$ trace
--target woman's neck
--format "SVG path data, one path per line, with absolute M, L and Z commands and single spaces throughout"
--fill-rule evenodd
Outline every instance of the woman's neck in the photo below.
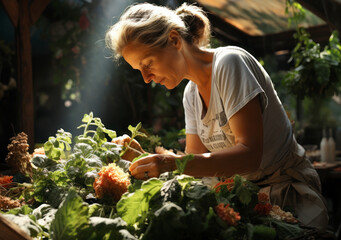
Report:
M 188 69 L 188 75 L 185 77 L 197 84 L 199 92 L 203 100 L 204 104 L 208 107 L 210 98 L 211 86 L 212 66 L 213 56 L 213 52 L 201 49 L 197 47 L 187 45 L 184 49 L 185 58 L 187 63 Z

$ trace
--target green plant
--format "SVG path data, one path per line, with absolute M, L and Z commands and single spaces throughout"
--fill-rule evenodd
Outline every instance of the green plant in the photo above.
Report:
M 333 30 L 325 47 L 311 39 L 310 35 L 304 27 L 300 24 L 306 18 L 306 10 L 298 3 L 294 0 L 286 0 L 286 12 L 289 17 L 288 20 L 289 25 L 294 25 L 296 29 L 294 36 L 297 43 L 291 54 L 290 62 L 292 62 L 293 67 L 284 77 L 283 83 L 291 94 L 296 97 L 297 123 L 301 126 L 307 125 L 314 126 L 330 126 L 335 123 L 335 119 L 331 115 L 331 110 L 329 109 L 328 102 L 332 96 L 339 94 L 341 91 L 341 49 L 338 32 Z
M 327 98 L 331 97 L 335 94 L 339 94 L 341 90 L 341 46 L 339 40 L 338 32 L 334 30 L 329 39 L 329 43 L 322 49 L 319 43 L 314 42 L 310 37 L 310 36 L 304 28 L 298 28 L 297 32 L 294 36 L 298 41 L 298 42 L 292 53 L 291 61 L 294 61 L 294 69 L 288 72 L 284 82 L 291 92 L 300 98 L 308 97 L 311 98 Z
M 31 193 L 24 196 L 12 195 L 13 199 L 26 198 L 27 205 L 1 213 L 7 218 L 16 223 L 31 236 L 40 239 L 151 239 L 282 239 L 301 236 L 305 231 L 296 223 L 290 223 L 280 220 L 276 220 L 270 211 L 263 211 L 264 207 L 271 206 L 267 197 L 261 197 L 258 186 L 242 177 L 237 175 L 220 182 L 213 188 L 204 184 L 201 180 L 183 174 L 187 162 L 191 160 L 194 156 L 188 155 L 176 162 L 177 171 L 163 173 L 157 178 L 152 178 L 145 181 L 136 179 L 129 175 L 128 169 L 120 163 L 124 161 L 119 157 L 122 150 L 120 146 L 106 140 L 107 134 L 110 138 L 116 136 L 114 131 L 106 129 L 99 118 L 95 118 L 91 113 L 84 116 L 80 127 L 84 128 L 84 133 L 74 138 L 67 132 L 59 130 L 56 137 L 50 137 L 46 144 L 48 151 L 46 155 L 37 154 L 30 160 L 34 168 L 32 182 L 19 187 L 29 189 Z M 120 199 L 108 199 L 104 201 L 94 196 L 93 182 L 104 165 L 112 181 L 103 191 L 116 191 L 115 187 L 111 183 L 117 181 L 111 174 L 119 169 L 119 172 L 126 171 L 125 175 L 130 177 L 130 184 L 127 192 L 122 195 Z M 136 127 L 129 127 L 133 137 L 139 135 L 140 124 Z M 103 185 L 99 181 L 97 186 Z

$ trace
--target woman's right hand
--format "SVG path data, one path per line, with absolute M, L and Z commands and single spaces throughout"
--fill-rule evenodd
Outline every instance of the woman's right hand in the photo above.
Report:
M 131 161 L 136 157 L 140 156 L 141 154 L 145 153 L 140 144 L 134 138 L 126 152 L 120 157 L 125 160 Z M 131 138 L 127 135 L 125 134 L 121 136 L 113 139 L 112 138 L 112 142 L 116 144 L 121 145 L 124 147 L 128 147 L 128 145 L 131 140 Z
M 147 156 L 143 157 L 131 164 L 129 170 L 134 177 L 138 179 L 142 179 L 145 180 L 152 177 L 159 177 L 160 174 L 165 172 L 174 171 L 176 168 L 175 158 L 181 158 L 181 156 L 180 155 L 170 154 L 152 154 Z

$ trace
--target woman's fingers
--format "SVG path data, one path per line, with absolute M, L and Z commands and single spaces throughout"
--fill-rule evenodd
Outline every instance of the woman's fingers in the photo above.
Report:
M 157 161 L 158 156 L 154 154 L 140 159 L 132 164 L 129 169 L 131 173 L 135 178 L 142 179 L 147 179 L 153 177 L 157 177 L 159 176 L 161 172 L 160 172 L 158 164 L 158 159 Z
M 131 142 L 131 137 L 125 134 L 121 136 L 113 139 L 112 138 L 112 142 L 116 144 L 121 145 L 124 147 L 128 147 L 128 146 L 130 142 L 130 146 L 129 147 L 121 157 L 126 160 L 131 161 L 136 157 L 146 152 L 142 149 L 142 148 L 140 144 L 134 139 Z

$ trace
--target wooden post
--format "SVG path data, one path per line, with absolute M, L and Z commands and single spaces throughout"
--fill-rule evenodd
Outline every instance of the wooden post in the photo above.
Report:
M 17 79 L 18 87 L 17 96 L 19 108 L 18 111 L 18 118 L 19 127 L 18 131 L 24 131 L 28 136 L 28 141 L 31 151 L 34 147 L 34 105 L 32 71 L 32 60 L 30 36 L 30 26 L 36 22 L 43 11 L 51 0 L 37 0 L 33 1 L 27 0 L 1 0 L 2 3 L 15 29 L 17 64 Z
M 19 128 L 23 130 L 28 136 L 28 141 L 31 151 L 34 146 L 34 105 L 33 92 L 32 69 L 32 57 L 31 52 L 30 31 L 29 0 L 20 0 L 19 9 L 18 27 L 16 29 L 16 39 L 17 61 L 17 69 L 18 95 L 17 100 L 18 98 L 20 104 L 18 118 L 19 116 Z

